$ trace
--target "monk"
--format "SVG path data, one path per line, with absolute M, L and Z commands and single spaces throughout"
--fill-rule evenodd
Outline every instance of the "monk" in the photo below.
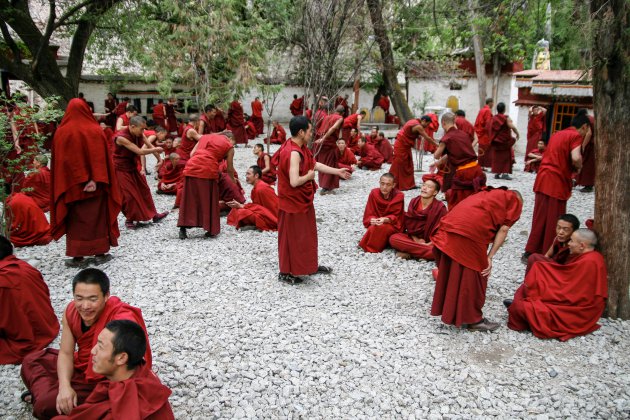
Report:
M 6 205 L 9 211 L 5 212 L 5 216 L 11 227 L 10 234 L 10 239 L 14 246 L 19 247 L 42 245 L 46 245 L 52 241 L 49 224 L 44 213 L 35 202 L 32 198 L 22 193 L 13 193 L 6 198 Z
M 482 310 L 485 300 L 487 281 L 491 273 L 493 258 L 505 240 L 511 226 L 520 218 L 523 201 L 519 192 L 503 189 L 489 189 L 468 197 L 442 218 L 436 231 L 429 237 L 435 248 L 435 254 L 438 270 L 431 312 L 432 317 L 441 315 L 442 322 L 459 327 L 466 324 L 470 331 L 493 331 L 500 327 L 498 323 L 491 322 L 483 317 Z M 492 245 L 488 252 L 488 244 Z
M 51 177 L 51 200 L 50 221 L 52 238 L 58 240 L 66 234 L 66 255 L 74 258 L 65 262 L 69 266 L 79 266 L 84 263 L 84 257 L 96 254 L 97 264 L 111 259 L 111 255 L 107 254 L 111 246 L 117 246 L 119 234 L 117 218 L 123 201 L 114 168 L 111 151 L 103 131 L 92 115 L 84 101 L 72 99 L 69 103 L 62 121 L 54 136 L 52 148 Z
M 156 375 L 147 367 L 143 358 L 147 344 L 142 327 L 133 321 L 125 320 L 115 320 L 109 322 L 98 336 L 97 343 L 91 351 L 93 359 L 93 371 L 107 378 L 98 383 L 84 403 L 74 408 L 69 415 L 56 416 L 54 420 L 75 419 L 129 418 L 169 420 L 174 418 L 168 399 L 172 391 L 162 384 Z
M 345 139 L 341 138 L 337 140 L 338 155 L 337 164 L 338 168 L 344 168 L 351 173 L 353 172 L 357 164 L 357 161 L 354 154 L 351 150 L 346 147 Z
M 527 161 L 529 153 L 536 148 L 538 142 L 543 140 L 543 135 L 546 130 L 546 108 L 539 106 L 533 106 L 528 109 L 527 141 L 525 153 L 525 161 Z
M 130 119 L 131 118 L 137 115 L 137 109 L 132 105 L 127 105 L 125 112 L 119 116 L 116 122 L 115 131 L 119 131 L 124 129 L 128 127 Z
M 234 170 L 234 181 L 231 180 L 227 172 L 226 160 L 223 160 L 219 167 L 219 177 L 218 181 L 219 195 L 219 208 L 221 216 L 225 216 L 230 213 L 231 208 L 226 204 L 232 201 L 235 201 L 244 205 L 246 201 L 245 192 L 241 184 L 236 170 Z
M 424 142 L 423 148 L 424 152 L 433 153 L 435 152 L 437 147 L 437 143 L 434 138 L 435 133 L 439 130 L 439 126 L 438 117 L 435 113 L 427 113 L 426 116 L 430 118 L 430 122 L 428 126 L 425 127 L 426 134 L 435 141 L 432 143 L 428 142 Z M 419 142 L 416 146 L 419 149 L 421 149 Z
M 361 126 L 361 121 L 365 118 L 367 114 L 365 110 L 363 110 L 358 113 L 355 113 L 344 118 L 342 126 L 342 136 L 344 140 L 348 141 L 351 137 L 351 132 L 353 129 L 360 132 Z
M 493 116 L 491 121 L 488 126 L 488 134 L 491 143 L 490 152 L 492 155 L 492 171 L 495 175 L 495 179 L 511 180 L 510 174 L 512 173 L 512 148 L 514 144 L 519 138 L 519 132 L 509 116 L 505 115 L 506 105 L 501 102 L 497 104 L 497 114 Z M 516 139 L 512 137 L 511 132 L 514 132 Z
M 178 146 L 176 151 L 184 162 L 190 158 L 190 154 L 197 142 L 201 136 L 201 122 L 199 116 L 196 114 L 191 114 L 189 118 L 189 122 L 184 127 L 180 145 Z
M 55 339 L 59 331 L 59 323 L 51 304 L 49 290 L 40 272 L 29 264 L 19 259 L 13 255 L 13 246 L 4 236 L 0 236 L 0 364 L 21 364 L 24 357 L 31 352 L 43 349 Z
M 163 145 L 166 140 L 168 134 L 165 128 L 158 126 L 153 130 L 145 130 L 143 134 L 146 138 L 146 141 L 153 147 L 163 147 Z M 163 165 L 163 161 L 162 157 L 160 153 L 153 153 L 157 161 L 155 168 L 159 171 L 160 167 Z M 147 175 L 151 173 L 147 170 L 146 163 L 146 158 L 145 154 L 140 156 L 142 170 L 143 170 Z
M 107 115 L 105 119 L 105 124 L 111 128 L 115 127 L 117 116 L 114 112 L 116 108 L 117 102 L 112 93 L 108 92 L 106 98 L 104 102 L 104 110 Z
M 358 145 L 358 141 L 360 137 L 364 137 L 363 136 L 358 130 L 354 129 L 352 129 L 350 133 L 350 137 L 346 142 L 346 144 L 347 148 L 351 150 L 355 155 L 359 155 L 360 154 L 360 150 Z
M 314 143 L 315 156 L 318 162 L 332 168 L 337 168 L 338 149 L 336 143 L 337 139 L 340 138 L 340 130 L 344 121 L 342 116 L 344 107 L 338 106 L 333 113 L 325 116 L 320 127 L 317 131 L 317 139 Z M 334 190 L 339 188 L 339 177 L 333 174 L 326 173 L 320 171 L 318 174 L 318 179 L 321 190 L 320 195 L 334 193 Z
M 488 126 L 493 117 L 492 110 L 494 106 L 494 100 L 491 98 L 487 98 L 485 102 L 486 104 L 479 112 L 475 121 L 474 128 L 478 138 L 478 149 L 479 163 L 483 168 L 487 168 L 491 167 L 492 161 L 492 157 L 490 153 L 490 138 L 488 132 Z
M 379 133 L 378 128 L 378 126 L 373 126 L 371 129 L 369 136 L 367 136 L 367 141 L 368 143 L 373 145 L 376 144 Z
M 170 157 L 171 153 L 176 153 L 175 140 L 175 139 L 170 138 L 166 138 L 164 141 L 163 145 L 159 146 L 163 148 L 163 160 L 167 160 Z M 181 139 L 179 139 L 180 144 L 181 143 Z
M 147 124 L 142 116 L 131 117 L 128 128 L 115 134 L 116 149 L 114 153 L 114 164 L 123 199 L 122 206 L 122 212 L 126 218 L 125 227 L 132 230 L 137 228 L 136 222 L 150 220 L 155 224 L 168 215 L 168 211 L 161 213 L 157 213 L 144 173 L 137 171 L 137 156 L 162 152 L 162 148 L 152 146 L 142 134 Z
M 582 168 L 576 178 L 576 185 L 584 186 L 579 191 L 583 193 L 588 193 L 593 191 L 595 180 L 596 165 L 595 156 L 595 150 L 596 146 L 595 139 L 595 129 L 594 127 L 595 123 L 594 116 L 588 116 L 590 124 L 591 135 L 584 138 L 581 149 L 582 157 Z
M 538 140 L 537 148 L 533 149 L 527 153 L 525 164 L 524 171 L 537 173 L 538 170 L 543 157 L 544 152 L 546 148 L 546 143 L 542 140 Z
M 286 140 L 286 132 L 284 128 L 282 126 L 277 120 L 273 120 L 272 123 L 273 127 L 274 127 L 271 134 L 269 138 L 270 143 L 273 144 L 283 144 Z
M 183 182 L 183 171 L 185 164 L 181 160 L 177 153 L 171 153 L 167 162 L 160 169 L 158 175 L 159 179 L 157 187 L 157 193 L 162 194 L 175 195 L 177 192 L 177 187 L 179 183 Z
M 589 120 L 586 114 L 578 112 L 573 118 L 570 127 L 555 133 L 550 138 L 538 171 L 534 185 L 535 199 L 532 221 L 532 226 L 523 256 L 525 260 L 531 253 L 542 253 L 549 249 L 554 240 L 556 223 L 559 216 L 566 213 L 566 204 L 571 195 L 573 170 L 579 171 L 582 165 L 581 150 L 582 141 L 591 134 Z
M 364 211 L 363 220 L 364 226 L 367 230 L 358 245 L 365 251 L 373 253 L 381 253 L 387 246 L 391 236 L 402 231 L 404 212 L 404 194 L 395 188 L 395 180 L 393 175 L 389 173 L 385 173 L 380 177 L 379 186 L 371 191 Z
M 526 275 L 536 261 L 543 261 L 547 262 L 552 261 L 560 264 L 564 264 L 568 262 L 570 255 L 568 244 L 572 234 L 580 227 L 580 222 L 578 218 L 571 214 L 563 214 L 558 219 L 556 227 L 556 236 L 552 245 L 545 254 L 533 253 L 523 262 L 527 262 Z
M 435 160 L 440 160 L 443 154 L 447 155 L 449 169 L 454 172 L 452 177 L 450 189 L 445 194 L 448 205 L 449 211 L 462 201 L 467 197 L 479 191 L 486 183 L 486 177 L 480 165 L 478 164 L 477 157 L 472 146 L 469 134 L 457 128 L 455 124 L 455 114 L 448 112 L 442 115 L 441 122 L 445 132 L 434 155 Z
M 269 155 L 264 151 L 264 145 L 259 143 L 254 146 L 253 151 L 254 155 L 257 156 L 257 161 L 256 165 L 260 168 L 262 173 L 260 179 L 266 183 L 270 185 L 275 184 L 276 180 L 276 174 L 274 169 L 271 164 L 271 159 Z
M 114 110 L 114 114 L 118 117 L 125 113 L 126 109 L 126 108 L 129 104 L 130 98 L 128 97 L 123 97 L 121 101 L 117 104 Z M 113 125 L 112 128 L 116 128 Z
M 394 145 L 394 156 L 390 171 L 395 177 L 398 188 L 402 191 L 404 191 L 416 188 L 414 176 L 414 168 L 413 159 L 411 151 L 419 137 L 423 138 L 428 142 L 437 145 L 437 143 L 425 132 L 425 128 L 431 123 L 431 118 L 427 116 L 423 116 L 419 119 L 412 119 L 408 121 L 398 133 Z
M 253 122 L 252 121 L 250 116 L 246 115 L 245 116 L 245 130 L 246 136 L 248 141 L 251 140 L 255 139 L 257 136 L 257 129 Z
M 153 106 L 152 111 L 152 118 L 156 124 L 156 125 L 166 129 L 166 121 L 165 117 L 166 113 L 165 107 L 163 101 L 163 99 L 159 99 L 157 104 Z
M 304 101 L 304 96 L 303 96 L 299 98 L 295 93 L 293 96 L 293 100 L 291 103 L 289 108 L 292 115 L 295 116 L 303 115 L 305 106 Z
M 211 134 L 202 136 L 191 153 L 191 157 L 186 163 L 183 173 L 184 177 L 178 223 L 180 239 L 187 239 L 187 229 L 193 227 L 202 227 L 206 232 L 205 237 L 216 237 L 220 232 L 219 187 L 219 178 L 220 174 L 219 165 L 224 158 L 227 162 L 227 174 L 229 181 L 235 184 L 233 163 L 234 149 L 234 140 L 222 134 Z
M 199 119 L 198 127 L 198 131 L 201 135 L 206 134 L 210 134 L 213 132 L 214 120 L 217 114 L 217 109 L 213 104 L 209 104 L 204 107 L 204 112 Z
M 261 180 L 262 171 L 259 166 L 253 165 L 247 171 L 245 177 L 247 183 L 253 186 L 251 193 L 251 203 L 243 204 L 234 200 L 226 203 L 232 209 L 228 215 L 227 221 L 228 225 L 234 226 L 238 229 L 244 230 L 249 227 L 263 231 L 273 231 L 277 230 L 278 218 L 278 198 L 273 188 L 268 184 Z
M 251 106 L 252 112 L 251 117 L 251 121 L 254 125 L 256 129 L 256 135 L 263 134 L 264 130 L 264 122 L 262 114 L 264 101 L 261 102 L 259 97 L 255 97 L 254 101 L 251 102 Z
M 110 281 L 105 273 L 95 268 L 81 270 L 73 279 L 72 288 L 74 300 L 65 309 L 62 319 L 62 332 L 59 350 L 49 348 L 29 354 L 24 358 L 21 371 L 22 378 L 27 388 L 27 392 L 23 394 L 23 400 L 33 403 L 33 415 L 40 419 L 47 419 L 59 414 L 69 414 L 74 407 L 83 403 L 99 381 L 105 380 L 102 376 L 93 370 L 94 359 L 90 353 L 96 344 L 99 335 L 107 323 L 113 320 L 126 319 L 140 324 L 147 338 L 146 327 L 140 310 L 121 301 L 118 297 L 110 296 Z M 145 355 L 146 365 L 150 370 L 152 363 L 151 351 L 147 342 Z M 75 353 L 75 345 L 78 349 Z
M 384 132 L 379 132 L 375 142 L 374 143 L 375 148 L 380 152 L 384 159 L 384 163 L 392 164 L 393 160 L 394 150 L 389 140 L 385 136 Z
M 176 109 L 178 105 L 176 97 L 170 97 L 164 105 L 165 113 L 166 124 L 166 128 L 169 133 L 175 133 L 178 131 L 178 127 L 177 114 L 180 114 Z
M 34 171 L 27 176 L 22 184 L 22 192 L 26 195 L 32 198 L 42 211 L 48 212 L 50 208 L 51 174 L 48 166 L 48 158 L 44 155 L 36 155 L 33 161 L 33 165 Z
M 423 175 L 423 183 L 421 187 L 419 196 L 410 201 L 407 212 L 404 215 L 403 232 L 393 234 L 389 239 L 390 246 L 397 251 L 396 256 L 403 259 L 422 259 L 431 261 L 435 259 L 434 254 L 434 248 L 430 238 L 431 233 L 434 231 L 438 223 L 447 212 L 446 206 L 440 201 L 436 199 L 441 187 L 437 176 L 430 174 Z
M 524 283 L 517 290 L 512 301 L 507 300 L 503 303 L 508 307 L 508 328 L 518 331 L 531 330 L 536 337 L 546 339 L 554 338 L 565 341 L 578 336 L 587 335 L 601 327 L 597 323 L 605 308 L 607 296 L 607 269 L 603 256 L 595 250 L 598 242 L 595 233 L 588 229 L 579 229 L 572 233 L 568 246 L 572 257 L 566 265 L 553 262 L 536 262 L 526 276 Z
M 230 104 L 228 111 L 227 118 L 227 129 L 231 131 L 233 134 L 236 144 L 242 144 L 247 145 L 247 139 L 245 129 L 245 125 L 244 112 L 241 104 L 238 98 L 235 98 Z
M 384 158 L 373 145 L 368 143 L 364 137 L 360 137 L 358 140 L 359 154 L 359 159 L 356 166 L 362 169 L 373 170 L 379 170 L 384 162 Z
M 478 137 L 476 133 L 473 125 L 466 119 L 466 115 L 464 110 L 459 109 L 455 113 L 455 126 L 460 130 L 464 132 L 469 136 L 473 149 L 477 147 L 478 141 Z
M 346 179 L 351 175 L 345 169 L 335 168 L 316 162 L 306 145 L 312 134 L 312 127 L 310 122 L 305 116 L 298 116 L 291 119 L 289 126 L 292 137 L 279 149 L 278 170 L 278 196 L 279 200 L 278 229 L 279 280 L 293 284 L 304 281 L 300 276 L 321 273 L 327 274 L 332 272 L 332 268 L 318 265 L 317 240 L 317 229 L 313 199 L 317 186 L 314 181 L 315 171 L 320 171 Z

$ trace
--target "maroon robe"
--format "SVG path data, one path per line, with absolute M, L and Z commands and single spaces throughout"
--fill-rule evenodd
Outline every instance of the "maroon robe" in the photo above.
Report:
M 388 198 L 384 198 L 379 188 L 376 188 L 371 191 L 364 211 L 363 220 L 364 226 L 367 230 L 359 243 L 359 245 L 364 251 L 374 253 L 382 252 L 388 244 L 389 237 L 402 230 L 404 214 L 404 194 L 396 189 L 392 190 Z M 390 218 L 390 223 L 379 225 L 371 225 L 370 220 L 376 218 L 380 218 L 385 217 Z
M 250 225 L 256 226 L 257 229 L 264 231 L 273 231 L 277 230 L 278 220 L 278 198 L 273 188 L 263 181 L 259 180 L 254 186 L 251 192 L 252 203 L 245 204 L 245 207 L 241 209 L 232 209 L 229 214 L 227 220 L 228 225 L 234 226 L 238 229 L 243 226 Z
M 411 152 L 419 135 L 412 131 L 416 126 L 420 125 L 419 120 L 413 119 L 408 121 L 398 133 L 394 145 L 394 156 L 390 171 L 395 177 L 398 188 L 403 191 L 415 188 L 414 169 L 413 157 Z
M 464 117 L 458 115 L 455 119 L 455 124 L 457 128 L 467 134 L 470 140 L 471 144 L 474 142 L 474 138 L 475 132 L 474 126 Z
M 51 242 L 50 226 L 43 211 L 37 205 L 33 199 L 22 193 L 13 193 L 7 198 L 6 203 L 11 219 L 10 239 L 14 246 L 19 247 L 42 245 L 46 245 Z
M 384 158 L 384 163 L 392 164 L 393 160 L 394 151 L 393 147 L 388 139 L 384 137 L 378 136 L 376 140 L 374 145 L 379 152 Z
M 491 141 L 492 165 L 492 172 L 496 174 L 512 174 L 512 147 L 516 141 L 511 134 L 511 130 L 507 123 L 508 117 L 504 114 L 496 114 L 492 119 L 488 129 L 488 134 Z
M 169 132 L 173 132 L 178 131 L 178 124 L 175 111 L 175 104 L 165 103 L 164 106 L 165 112 L 165 116 L 167 128 L 166 128 Z
M 235 100 L 236 101 L 231 102 L 230 106 L 228 110 L 227 121 L 227 128 L 233 133 L 236 144 L 247 144 L 247 138 L 245 128 L 245 123 L 243 109 L 239 101 Z
M 582 150 L 582 167 L 576 178 L 576 184 L 579 185 L 589 187 L 593 187 L 595 182 L 596 163 L 595 159 L 596 147 L 594 120 L 593 116 L 589 116 L 592 136 L 588 144 Z
M 292 101 L 289 108 L 292 115 L 294 116 L 298 116 L 303 114 L 304 110 L 304 96 L 297 98 Z
M 391 247 L 398 251 L 410 254 L 412 258 L 430 260 L 434 260 L 433 244 L 430 243 L 430 235 L 435 229 L 439 221 L 447 212 L 446 206 L 441 201 L 434 199 L 426 208 L 422 208 L 422 197 L 418 196 L 409 203 L 408 210 L 404 216 L 404 226 L 405 233 L 395 233 L 389 239 L 389 243 Z M 418 243 L 412 237 L 423 239 L 425 243 Z
M 25 179 L 22 184 L 23 193 L 32 198 L 35 202 L 44 212 L 48 212 L 50 208 L 50 170 L 46 167 L 41 167 L 36 171 L 28 175 Z M 27 187 L 30 191 L 24 191 Z
M 283 125 L 278 124 L 277 127 L 275 125 L 274 127 L 271 134 L 270 139 L 270 143 L 275 144 L 283 144 L 286 140 L 286 130 L 281 126 Z
M 490 150 L 490 138 L 488 132 L 488 127 L 493 118 L 492 111 L 488 105 L 485 105 L 480 111 L 475 121 L 474 128 L 478 138 L 479 156 L 479 164 L 483 167 L 491 167 L 492 160 Z
M 157 186 L 158 190 L 165 194 L 176 194 L 177 190 L 177 185 L 169 188 L 165 186 L 172 184 L 178 184 L 183 182 L 183 170 L 185 165 L 180 161 L 177 165 L 173 166 L 172 162 L 168 159 L 162 166 L 159 171 L 158 175 L 159 177 L 159 181 Z
M 338 157 L 337 164 L 338 168 L 342 168 L 346 169 L 352 173 L 354 170 L 352 166 L 357 164 L 356 158 L 354 154 L 351 150 L 346 147 L 343 153 L 338 149 Z
M 359 163 L 360 167 L 370 170 L 376 170 L 381 169 L 384 159 L 382 155 L 376 149 L 372 144 L 365 143 L 360 150 L 360 156 Z
M 525 162 L 529 159 L 527 155 L 537 148 L 538 141 L 542 140 L 544 132 L 546 128 L 546 121 L 545 123 L 546 114 L 542 112 L 534 115 L 529 116 L 527 130 L 527 142 L 525 154 Z
M 264 130 L 264 121 L 262 116 L 263 108 L 263 104 L 259 100 L 255 100 L 251 102 L 252 113 L 250 121 L 252 122 L 256 130 L 256 135 L 263 134 Z
M 261 180 L 268 184 L 275 184 L 276 180 L 276 173 L 275 169 L 271 163 L 271 157 L 270 160 L 270 171 L 263 174 Z M 263 151 L 257 159 L 257 164 L 263 171 L 266 167 L 265 160 L 265 156 L 269 155 Z
M 330 135 L 319 145 L 314 145 L 313 149 L 319 152 L 315 155 L 318 162 L 333 168 L 337 168 L 338 149 L 336 143 L 339 137 L 340 129 L 337 129 Z M 320 187 L 326 190 L 333 190 L 339 188 L 339 176 L 330 174 L 326 174 L 322 172 L 318 172 L 318 180 Z M 324 117 L 321 125 L 317 132 L 317 138 L 320 138 L 339 121 L 343 119 L 341 115 L 334 113 Z

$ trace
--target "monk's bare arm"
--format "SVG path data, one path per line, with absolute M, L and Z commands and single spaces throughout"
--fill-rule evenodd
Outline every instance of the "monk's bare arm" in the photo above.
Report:
M 591 130 L 589 128 L 589 130 L 586 134 L 583 140 L 581 148 L 581 150 L 583 153 L 586 147 L 589 143 L 591 141 L 592 135 L 593 134 Z
M 477 147 L 478 143 L 479 139 L 478 141 L 478 136 L 476 132 L 474 132 L 474 137 L 472 145 L 473 148 Z
M 348 179 L 350 176 L 350 174 L 348 170 L 344 168 L 336 168 L 330 167 L 321 163 L 317 162 L 315 165 L 314 170 L 327 174 L 334 175 L 336 175 L 344 179 Z
M 118 131 L 122 130 L 128 126 L 124 126 L 123 119 L 120 117 L 118 117 L 116 124 L 116 129 L 114 130 Z
M 515 133 L 517 141 L 520 137 L 520 135 L 516 127 L 513 123 L 511 119 L 508 116 L 507 124 L 510 129 Z
M 187 131 L 186 136 L 187 138 L 196 141 L 200 141 L 198 140 L 202 137 L 201 136 L 195 129 L 191 129 Z
M 203 133 L 205 130 L 205 121 L 202 119 L 200 119 L 199 122 L 199 132 Z
M 233 156 L 234 158 L 234 148 L 232 148 L 227 152 L 226 156 L 227 166 L 227 173 L 231 180 L 235 183 L 236 183 L 236 181 L 234 175 Z
M 262 169 L 262 173 L 264 174 L 269 173 L 271 169 L 270 160 L 270 159 L 268 155 L 266 155 L 264 156 L 265 168 Z
M 140 148 L 135 144 L 123 137 L 116 137 L 116 144 L 120 145 L 135 153 L 139 155 L 145 155 L 157 152 L 160 152 L 164 149 L 157 147 L 159 148 Z
M 545 255 L 546 257 L 551 258 L 553 254 L 553 243 L 548 250 Z
M 300 154 L 296 151 L 292 151 L 291 154 L 289 173 L 290 185 L 295 188 L 300 186 L 309 181 L 313 180 L 315 175 L 314 170 L 309 170 L 304 176 L 299 176 L 299 167 L 301 160 Z
M 495 236 L 493 244 L 489 253 L 488 254 L 488 267 L 480 273 L 485 276 L 489 276 L 491 272 L 492 266 L 492 259 L 496 253 L 500 248 L 504 242 L 506 238 L 510 228 L 509 226 L 503 225 L 499 230 Z
M 438 144 L 434 139 L 427 135 L 425 130 L 424 129 L 421 125 L 417 125 L 411 130 L 416 133 L 418 134 L 430 143 L 436 146 L 438 146 Z
M 340 128 L 343 122 L 343 119 L 338 119 L 340 120 L 336 121 L 334 125 L 326 132 L 322 138 L 317 141 L 317 143 L 321 143 L 322 142 L 330 136 L 334 132 Z
M 571 157 L 574 168 L 579 172 L 581 170 L 582 166 L 582 161 L 581 146 L 580 146 L 571 150 Z
M 443 143 L 441 142 L 438 147 L 434 154 L 434 158 L 436 161 L 440 160 L 444 152 L 446 146 L 445 143 Z
M 75 339 L 71 332 L 64 313 L 62 320 L 62 334 L 57 362 L 57 372 L 59 384 L 59 389 L 56 401 L 56 407 L 59 414 L 69 414 L 73 407 L 77 406 L 77 397 L 76 393 L 71 386 L 71 381 L 74 371 L 74 361 L 73 356 L 75 344 Z

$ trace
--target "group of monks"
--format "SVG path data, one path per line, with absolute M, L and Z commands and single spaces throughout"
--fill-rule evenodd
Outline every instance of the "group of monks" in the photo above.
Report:
M 111 136 L 106 135 L 83 99 L 72 99 L 52 141 L 49 200 L 13 195 L 13 209 L 26 197 L 31 200 L 44 218 L 42 206 L 50 206 L 50 229 L 44 241 L 66 236 L 67 265 L 80 267 L 107 262 L 119 236 L 117 217 L 122 210 L 129 230 L 146 221 L 160 222 L 169 212 L 157 212 L 147 181 L 146 155 L 154 153 L 158 162 L 158 193 L 175 195 L 180 239 L 186 239 L 191 228 L 202 228 L 208 238 L 220 234 L 220 216 L 227 213 L 227 223 L 239 229 L 278 230 L 279 281 L 300 284 L 306 276 L 332 273 L 332 268 L 319 263 L 314 194 L 331 194 L 358 168 L 377 171 L 389 160 L 392 165 L 369 194 L 362 221 L 366 230 L 358 245 L 366 252 L 380 252 L 390 246 L 399 258 L 435 260 L 435 290 L 430 313 L 448 324 L 474 331 L 494 331 L 500 325 L 483 317 L 487 281 L 493 270 L 493 259 L 522 212 L 523 198 L 518 191 L 488 187 L 481 161 L 482 139 L 464 116 L 445 112 L 440 121 L 445 133 L 439 143 L 425 130 L 436 122 L 428 115 L 408 121 L 399 131 L 393 147 L 376 128 L 366 137 L 361 132 L 362 112 L 344 117 L 343 106 L 321 106 L 314 122 L 300 114 L 291 119 L 288 132 L 276 121 L 270 137 L 277 137 L 280 148 L 270 157 L 261 143 L 252 148 L 257 162 L 246 170 L 245 181 L 252 186 L 250 204 L 246 202 L 234 164 L 235 133 L 216 123 L 217 107 L 208 104 L 202 116 L 192 115 L 174 140 L 166 127 L 147 130 L 145 119 L 131 114 Z M 85 418 L 137 409 L 141 418 L 173 418 L 167 398 L 170 393 L 151 371 L 151 353 L 141 311 L 110 296 L 107 275 L 94 267 L 82 270 L 73 280 L 73 298 L 62 318 L 63 331 L 59 351 L 45 348 L 58 335 L 59 325 L 52 309 L 48 288 L 38 271 L 14 256 L 10 241 L 0 237 L 0 301 L 4 310 L 0 310 L 0 362 L 23 364 L 22 375 L 28 390 L 22 398 L 32 403 L 38 419 L 62 415 Z M 529 262 L 524 282 L 504 304 L 508 307 L 508 328 L 532 331 L 537 337 L 565 339 L 594 332 L 605 305 L 607 285 L 605 261 L 597 249 L 597 236 L 590 229 L 579 229 L 579 221 L 565 212 L 575 172 L 580 172 L 584 143 L 592 140 L 593 126 L 586 112 L 580 109 L 568 128 L 552 134 L 537 167 L 532 228 L 523 259 Z M 435 172 L 423 175 L 418 194 L 404 210 L 404 190 L 416 188 L 411 151 L 419 138 L 434 146 Z M 503 138 L 492 156 L 507 156 L 515 140 Z M 499 108 L 496 129 L 518 133 Z M 35 160 L 38 172 L 46 173 L 46 161 L 39 155 Z M 36 216 L 31 215 L 19 227 L 24 230 Z M 444 191 L 445 204 L 436 197 Z M 510 173 L 501 168 L 501 178 Z

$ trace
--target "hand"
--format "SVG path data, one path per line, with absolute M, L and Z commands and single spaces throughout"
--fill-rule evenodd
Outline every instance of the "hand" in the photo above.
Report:
M 487 268 L 480 272 L 485 277 L 489 277 L 491 273 L 492 267 L 492 258 L 490 257 L 488 257 L 488 264 Z
M 244 205 L 240 203 L 235 200 L 232 200 L 228 202 L 225 204 L 231 208 L 235 208 L 237 209 L 244 208 Z
M 309 181 L 314 180 L 315 176 L 315 171 L 313 170 L 309 170 L 305 176 L 306 176 L 307 181 Z
M 21 154 L 22 152 L 22 150 L 18 143 L 14 144 L 14 147 L 17 153 L 17 154 Z
M 143 167 L 140 171 L 140 175 L 142 176 L 146 176 L 146 169 L 144 168 Z
M 340 168 L 339 171 L 338 176 L 343 179 L 346 180 L 350 178 L 351 177 L 351 173 L 345 168 Z
M 70 414 L 73 408 L 77 406 L 77 395 L 75 391 L 69 386 L 65 387 L 60 387 L 59 390 L 56 401 L 56 407 L 58 414 Z
M 313 143 L 318 145 L 322 143 L 324 139 L 325 138 L 320 138 L 320 139 L 313 141 L 315 142 Z
M 85 185 L 85 186 L 83 190 L 85 192 L 93 192 L 95 191 L 97 186 L 96 185 L 95 181 L 91 180 Z
M 163 148 L 161 147 L 156 147 L 152 149 L 152 152 L 155 153 L 159 153 L 163 152 Z

